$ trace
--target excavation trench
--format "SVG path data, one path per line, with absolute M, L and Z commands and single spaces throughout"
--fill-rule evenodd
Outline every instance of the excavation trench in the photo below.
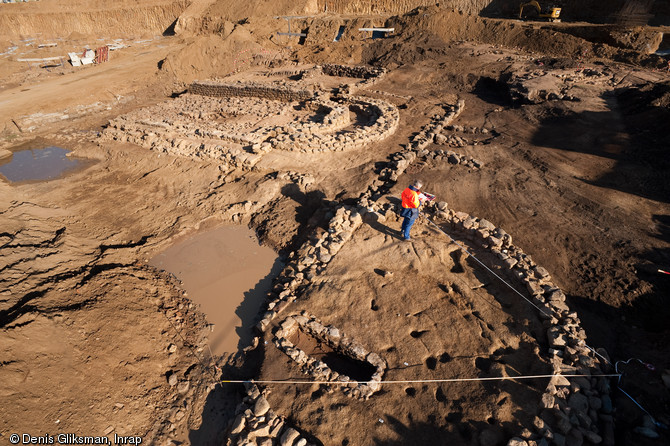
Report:
M 173 245 L 150 260 L 150 264 L 173 274 L 181 281 L 189 297 L 205 315 L 208 322 L 213 325 L 209 345 L 214 355 L 222 355 L 235 352 L 249 345 L 253 338 L 252 330 L 255 319 L 265 299 L 265 295 L 271 287 L 273 278 L 281 271 L 282 264 L 277 255 L 272 249 L 261 245 L 252 230 L 243 226 L 225 226 L 196 234 Z

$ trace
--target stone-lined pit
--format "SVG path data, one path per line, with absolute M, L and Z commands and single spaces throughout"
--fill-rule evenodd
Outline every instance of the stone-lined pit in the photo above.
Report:
M 275 332 L 274 343 L 281 350 L 300 365 L 302 371 L 316 381 L 327 381 L 350 384 L 340 385 L 345 394 L 357 398 L 368 399 L 375 391 L 379 390 L 381 381 L 387 363 L 377 354 L 369 351 L 335 327 L 323 325 L 317 318 L 303 315 L 296 315 L 286 318 Z

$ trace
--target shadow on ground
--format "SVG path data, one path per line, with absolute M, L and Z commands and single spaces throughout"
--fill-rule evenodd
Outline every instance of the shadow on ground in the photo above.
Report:
M 201 414 L 201 422 L 199 428 L 191 430 L 189 434 L 190 444 L 194 446 L 206 446 L 218 444 L 226 444 L 230 426 L 235 416 L 236 407 L 242 400 L 245 395 L 244 384 L 220 383 L 209 393 Z M 263 344 L 256 349 L 243 355 L 238 353 L 227 358 L 221 358 L 218 362 L 221 372 L 218 378 L 222 380 L 245 380 L 257 375 L 265 354 Z
M 602 173 L 596 178 L 582 180 L 592 185 L 616 190 L 666 203 L 670 203 L 670 185 L 667 180 L 670 172 L 670 158 L 668 154 L 670 143 L 670 134 L 657 125 L 661 122 L 670 122 L 670 110 L 666 104 L 670 99 L 670 83 L 652 86 L 626 88 L 602 95 L 610 110 L 603 112 L 586 111 L 578 113 L 558 107 L 554 108 L 552 115 L 542 119 L 531 142 L 538 146 L 583 153 L 616 160 L 614 168 L 608 172 Z
M 238 351 L 250 345 L 255 335 L 253 331 L 254 327 L 258 321 L 258 316 L 262 307 L 266 302 L 266 293 L 271 289 L 273 281 L 279 274 L 283 268 L 284 264 L 280 257 L 277 257 L 269 273 L 255 285 L 255 287 L 245 292 L 243 300 L 234 312 L 240 318 L 242 325 L 236 328 L 236 332 L 239 337 Z

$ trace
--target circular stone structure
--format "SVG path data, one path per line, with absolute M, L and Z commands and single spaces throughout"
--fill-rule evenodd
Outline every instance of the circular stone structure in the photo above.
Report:
M 257 82 L 223 82 L 207 81 L 192 83 L 188 92 L 173 100 L 135 111 L 112 120 L 103 133 L 103 139 L 129 142 L 154 150 L 183 156 L 215 159 L 231 168 L 251 168 L 260 160 L 263 154 L 273 150 L 309 152 L 324 152 L 360 149 L 368 144 L 384 140 L 396 131 L 399 123 L 399 113 L 396 106 L 383 100 L 345 94 L 332 96 L 324 92 L 278 84 L 264 84 Z M 324 73 L 359 75 L 365 79 L 361 84 L 371 84 L 376 78 L 367 71 L 328 69 Z M 354 89 L 348 84 L 347 91 Z

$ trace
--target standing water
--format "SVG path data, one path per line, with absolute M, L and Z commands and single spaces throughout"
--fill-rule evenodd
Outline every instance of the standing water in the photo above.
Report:
M 82 161 L 69 158 L 65 155 L 70 151 L 59 147 L 52 146 L 40 149 L 30 149 L 20 150 L 12 153 L 12 156 L 0 161 L 0 174 L 6 178 L 9 182 L 32 181 L 42 181 L 57 178 L 66 172 L 80 167 L 83 165 Z
M 260 245 L 253 231 L 244 226 L 226 226 L 197 234 L 177 243 L 150 260 L 150 264 L 172 273 L 181 281 L 191 300 L 200 307 L 208 322 L 214 324 L 213 331 L 209 338 L 209 345 L 214 355 L 221 355 L 235 352 L 251 343 L 255 319 L 263 304 L 272 285 L 272 279 L 280 272 L 282 265 L 277 255 L 272 249 Z

